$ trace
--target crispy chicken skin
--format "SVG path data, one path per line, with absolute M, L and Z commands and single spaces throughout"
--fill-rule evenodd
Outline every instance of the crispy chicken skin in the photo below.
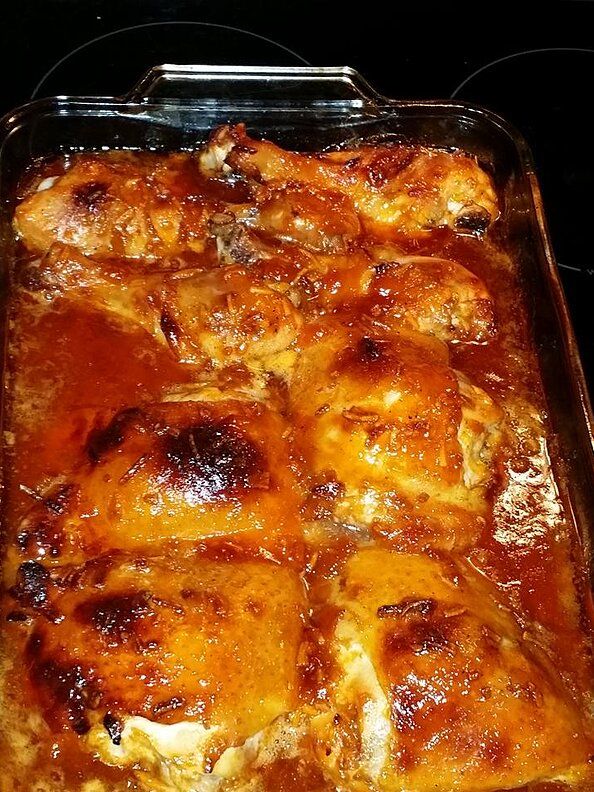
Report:
M 497 593 L 467 566 L 455 561 L 370 548 L 353 555 L 336 581 L 327 608 L 336 614 L 328 640 L 336 663 L 332 699 L 334 717 L 324 737 L 329 748 L 322 752 L 339 781 L 347 778 L 359 781 L 362 788 L 432 792 L 497 790 L 559 777 L 578 777 L 587 764 L 589 751 L 578 709 L 565 691 L 545 654 L 518 627 L 506 608 L 499 603 Z
M 503 414 L 488 396 L 447 365 L 447 350 L 441 343 L 419 333 L 382 336 L 353 328 L 341 328 L 331 323 L 321 323 L 311 332 L 298 361 L 290 390 L 297 442 L 313 478 L 313 492 L 332 491 L 332 514 L 339 522 L 370 527 L 401 542 L 424 543 L 447 548 L 465 545 L 480 529 L 487 506 L 486 487 L 492 474 L 490 460 L 499 438 Z
M 280 555 L 291 554 L 299 543 L 299 494 L 290 463 L 286 421 L 262 403 L 238 401 L 231 396 L 217 401 L 182 401 L 124 409 L 89 433 L 81 462 L 45 492 L 24 519 L 18 529 L 20 550 L 32 559 L 52 558 L 59 561 L 91 557 L 113 550 L 153 551 L 164 543 L 189 543 L 224 535 Z
M 202 172 L 208 176 L 237 173 L 267 186 L 282 187 L 296 183 L 315 189 L 342 193 L 351 200 L 367 229 L 373 232 L 390 235 L 396 230 L 412 234 L 443 225 L 462 230 L 485 230 L 498 215 L 497 200 L 490 178 L 473 159 L 463 154 L 398 145 L 368 147 L 311 155 L 288 152 L 267 141 L 260 141 L 248 137 L 243 125 L 218 129 L 200 158 Z
M 305 601 L 302 583 L 294 570 L 267 562 L 244 559 L 231 545 L 210 558 L 197 553 L 186 558 L 105 555 L 78 567 L 56 567 L 51 572 L 36 562 L 25 563 L 14 591 L 24 607 L 35 619 L 26 652 L 31 676 L 37 683 L 40 697 L 54 723 L 64 723 L 83 735 L 95 724 L 105 723 L 112 737 L 123 729 L 122 717 L 140 716 L 165 725 L 189 720 L 213 730 L 219 750 L 260 730 L 276 717 L 297 705 L 297 659 Z

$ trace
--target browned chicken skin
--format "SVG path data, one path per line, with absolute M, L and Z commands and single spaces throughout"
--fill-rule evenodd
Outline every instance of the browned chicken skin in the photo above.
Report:
M 40 182 L 36 190 L 18 206 L 15 213 L 15 225 L 27 248 L 33 252 L 44 253 L 57 241 L 71 245 L 87 255 L 100 258 L 121 256 L 133 259 L 152 260 L 189 251 L 203 253 L 209 217 L 226 205 L 226 199 L 236 197 L 232 190 L 212 180 L 207 185 L 192 158 L 182 154 L 164 158 L 116 153 L 109 156 L 76 156 L 66 173 Z
M 355 328 L 342 328 L 331 323 L 321 323 L 308 331 L 312 334 L 298 361 L 290 390 L 297 445 L 305 457 L 314 478 L 314 492 L 321 487 L 333 490 L 332 513 L 338 521 L 372 528 L 404 544 L 440 546 L 448 549 L 470 542 L 480 530 L 487 505 L 485 490 L 491 475 L 490 459 L 497 445 L 503 417 L 501 411 L 485 393 L 474 387 L 447 365 L 447 350 L 438 342 L 418 333 L 383 336 Z
M 308 155 L 287 152 L 266 141 L 249 139 L 243 126 L 219 129 L 198 159 L 181 154 L 161 159 L 145 155 L 144 160 L 125 154 L 76 158 L 66 173 L 38 182 L 36 191 L 21 203 L 15 213 L 15 227 L 30 251 L 46 252 L 55 240 L 72 245 L 87 255 L 152 259 L 175 255 L 188 250 L 203 253 L 209 221 L 230 206 L 250 225 L 280 239 L 295 241 L 307 248 L 324 252 L 343 252 L 350 241 L 358 237 L 364 225 L 383 236 L 395 228 L 410 234 L 443 224 L 470 231 L 484 229 L 498 216 L 497 200 L 489 178 L 471 158 L 460 154 L 396 145 Z M 225 176 L 234 171 L 248 179 L 240 188 L 225 183 Z
M 331 748 L 326 761 L 338 778 L 343 773 L 377 789 L 433 791 L 500 789 L 555 775 L 568 762 L 581 763 L 588 749 L 579 713 L 573 701 L 559 687 L 551 664 L 527 634 L 523 636 L 491 587 L 464 564 L 418 555 L 403 555 L 372 548 L 359 551 L 349 561 L 334 587 L 327 608 L 339 611 L 330 634 L 326 634 L 336 662 L 332 699 L 340 716 L 322 737 Z
M 312 256 L 293 283 L 305 293 L 301 309 L 322 313 L 350 313 L 354 318 L 363 317 L 384 332 L 410 329 L 435 336 L 443 341 L 458 343 L 486 343 L 495 333 L 495 318 L 490 294 L 480 279 L 458 263 L 434 257 L 405 255 L 389 247 L 380 246 L 369 251 L 357 250 L 348 255 Z
M 195 543 L 208 538 L 227 536 L 280 556 L 294 553 L 300 542 L 299 492 L 292 470 L 287 438 L 288 423 L 263 404 L 233 399 L 233 394 L 222 394 L 219 401 L 200 401 L 196 392 L 192 401 L 174 402 L 122 410 L 105 425 L 100 425 L 89 434 L 80 463 L 47 491 L 19 526 L 19 545 L 30 558 L 75 561 L 116 550 L 158 553 L 162 544 Z
M 183 560 L 159 557 L 113 555 L 100 557 L 79 567 L 56 567 L 50 575 L 32 561 L 22 568 L 14 592 L 22 605 L 36 615 L 27 650 L 27 662 L 39 686 L 41 698 L 55 723 L 66 722 L 80 734 L 87 733 L 93 724 L 104 722 L 113 734 L 124 727 L 118 716 L 142 716 L 166 724 L 190 718 L 207 726 L 221 726 L 226 744 L 245 739 L 297 704 L 297 658 L 305 600 L 303 587 L 296 572 L 269 562 L 246 559 L 231 544 L 210 558 L 197 552 Z M 259 652 L 251 651 L 255 642 Z M 36 605 L 43 596 L 43 606 Z

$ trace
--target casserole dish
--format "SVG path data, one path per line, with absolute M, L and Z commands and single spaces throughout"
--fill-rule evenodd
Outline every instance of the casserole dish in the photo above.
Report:
M 530 157 L 523 140 L 501 120 L 479 109 L 457 103 L 431 102 L 395 102 L 376 95 L 359 76 L 347 69 L 282 69 L 208 69 L 201 67 L 161 67 L 152 71 L 129 96 L 122 100 L 55 99 L 37 102 L 5 119 L 0 165 L 4 259 L 9 268 L 16 249 L 11 222 L 14 197 L 20 177 L 32 161 L 79 151 L 115 149 L 169 151 L 195 148 L 217 124 L 246 122 L 250 129 L 290 149 L 316 151 L 337 146 L 349 149 L 363 142 L 403 142 L 468 152 L 492 173 L 503 207 L 498 231 L 519 270 L 531 316 L 551 428 L 548 441 L 565 521 L 573 535 L 575 585 L 586 632 L 589 612 L 589 527 L 594 516 L 591 417 L 583 375 L 545 227 L 541 203 Z M 510 542 L 511 568 L 501 586 L 516 587 Z M 538 541 L 528 533 L 515 548 Z M 371 347 L 371 358 L 378 356 Z

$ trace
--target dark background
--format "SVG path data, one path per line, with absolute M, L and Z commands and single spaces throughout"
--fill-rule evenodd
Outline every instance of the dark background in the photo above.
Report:
M 591 252 L 591 228 L 594 224 L 594 155 L 591 105 L 594 80 L 594 0 L 573 0 L 545 4 L 457 2 L 437 4 L 360 2 L 360 12 L 347 3 L 217 0 L 143 0 L 46 0 L 42 2 L 5 0 L 0 15 L 0 113 L 35 96 L 62 94 L 113 95 L 125 93 L 149 66 L 163 62 L 192 63 L 349 65 L 359 70 L 380 92 L 395 98 L 445 98 L 453 95 L 491 108 L 515 124 L 528 139 L 535 156 L 556 253 L 592 391 L 594 387 L 594 345 L 591 301 L 594 297 L 594 258 Z

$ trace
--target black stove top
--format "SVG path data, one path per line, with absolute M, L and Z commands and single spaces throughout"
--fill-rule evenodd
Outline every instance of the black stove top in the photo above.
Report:
M 555 249 L 590 384 L 594 392 L 594 347 L 590 304 L 594 297 L 594 258 L 590 252 L 590 213 L 594 200 L 594 159 L 590 160 L 591 123 L 588 105 L 594 71 L 594 1 L 568 0 L 525 9 L 520 3 L 486 6 L 475 3 L 444 4 L 441 8 L 372 2 L 362 3 L 365 13 L 356 13 L 349 4 L 312 0 L 287 5 L 271 0 L 176 0 L 116 0 L 27 0 L 0 11 L 0 61 L 3 76 L 0 113 L 32 98 L 59 94 L 116 95 L 125 93 L 150 66 L 163 62 L 262 65 L 349 65 L 359 70 L 381 93 L 398 98 L 461 98 L 487 107 L 508 118 L 527 138 L 536 160 Z

